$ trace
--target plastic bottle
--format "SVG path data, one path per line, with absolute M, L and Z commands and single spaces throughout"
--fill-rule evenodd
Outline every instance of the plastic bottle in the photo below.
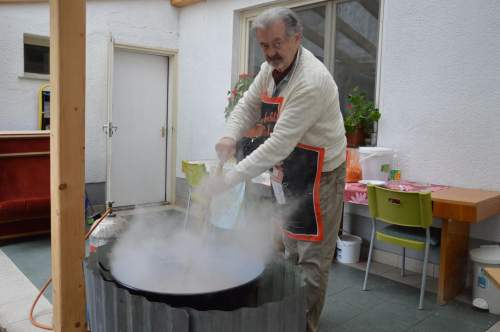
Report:
M 399 158 L 397 152 L 395 152 L 393 156 L 393 162 L 389 176 L 389 180 L 392 181 L 401 181 L 401 172 L 399 162 Z

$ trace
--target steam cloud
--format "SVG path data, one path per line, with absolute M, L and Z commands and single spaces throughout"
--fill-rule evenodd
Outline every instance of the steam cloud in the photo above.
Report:
M 232 230 L 223 230 L 209 224 L 188 223 L 188 227 L 183 228 L 183 217 L 171 215 L 137 213 L 131 221 L 129 229 L 118 239 L 111 253 L 111 272 L 116 279 L 125 284 L 138 289 L 161 293 L 178 294 L 192 294 L 207 293 L 235 287 L 252 280 L 260 274 L 272 253 L 273 232 L 272 209 L 266 203 L 246 201 L 245 214 Z

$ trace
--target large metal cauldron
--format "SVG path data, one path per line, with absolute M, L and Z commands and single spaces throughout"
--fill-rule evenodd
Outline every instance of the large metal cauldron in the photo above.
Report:
M 251 278 L 236 286 L 209 292 L 202 292 L 193 294 L 181 293 L 170 293 L 153 291 L 139 288 L 130 284 L 111 273 L 110 268 L 109 256 L 112 249 L 112 245 L 107 245 L 100 248 L 98 252 L 98 261 L 100 273 L 105 280 L 116 283 L 117 287 L 125 288 L 132 294 L 142 296 L 153 302 L 159 302 L 167 304 L 173 307 L 189 307 L 198 310 L 234 310 L 243 307 L 253 307 L 257 305 L 256 291 L 259 278 L 264 269 L 264 266 L 255 266 L 252 270 Z
M 265 269 L 259 277 L 245 284 L 219 292 L 189 295 L 158 294 L 130 288 L 117 282 L 109 272 L 109 263 L 107 259 L 110 247 L 105 245 L 86 258 L 84 263 L 88 317 L 92 332 L 128 331 L 155 332 L 159 331 L 174 332 L 301 332 L 305 331 L 305 307 L 304 286 L 297 268 L 285 262 L 282 258 L 277 256 Z

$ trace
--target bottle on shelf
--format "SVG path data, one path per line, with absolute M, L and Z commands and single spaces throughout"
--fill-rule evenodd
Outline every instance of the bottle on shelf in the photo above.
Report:
M 389 175 L 389 180 L 392 181 L 401 181 L 401 172 L 399 160 L 399 157 L 396 151 L 393 156 L 393 162 Z

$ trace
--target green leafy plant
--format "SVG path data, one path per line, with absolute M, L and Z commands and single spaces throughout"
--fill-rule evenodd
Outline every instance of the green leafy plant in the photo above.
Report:
M 228 103 L 225 109 L 225 117 L 227 121 L 227 119 L 240 99 L 243 95 L 248 89 L 253 81 L 253 76 L 249 74 L 240 74 L 238 80 L 232 90 L 228 91 L 227 96 L 228 94 Z
M 347 110 L 344 116 L 344 122 L 346 133 L 351 133 L 355 132 L 357 128 L 362 127 L 367 134 L 373 131 L 373 124 L 379 120 L 381 116 L 379 109 L 375 107 L 374 102 L 368 99 L 366 93 L 362 91 L 356 86 L 348 97 L 348 101 Z

